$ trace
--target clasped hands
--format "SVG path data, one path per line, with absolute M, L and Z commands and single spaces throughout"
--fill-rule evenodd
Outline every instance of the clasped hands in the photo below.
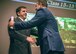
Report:
M 35 38 L 30 36 L 31 37 L 27 37 L 26 40 L 31 43 L 33 44 L 37 42 Z

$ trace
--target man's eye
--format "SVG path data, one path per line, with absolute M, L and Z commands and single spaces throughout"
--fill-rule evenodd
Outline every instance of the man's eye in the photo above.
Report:
M 26 11 L 21 11 L 24 12 Z

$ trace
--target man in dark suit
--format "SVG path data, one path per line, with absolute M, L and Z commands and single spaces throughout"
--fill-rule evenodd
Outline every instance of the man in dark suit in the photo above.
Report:
M 47 7 L 47 3 L 46 0 L 40 0 L 42 1 L 38 0 L 38 3 L 36 5 L 36 14 L 30 21 L 26 22 L 15 23 L 14 21 L 10 21 L 9 26 L 13 26 L 14 28 L 14 29 L 18 30 L 31 28 L 37 26 L 38 30 L 38 35 L 39 33 L 38 38 L 39 36 L 38 43 L 40 44 L 41 54 L 64 54 L 64 46 L 59 34 L 57 23 L 57 22 L 52 14 L 48 9 Z
M 30 43 L 34 43 L 35 41 L 31 36 L 30 38 L 31 30 L 32 29 L 17 30 L 19 31 L 17 31 L 12 28 L 8 26 L 8 32 L 10 37 L 10 41 L 9 54 L 31 54 L 31 50 Z M 16 22 L 21 22 L 25 21 L 27 14 L 27 8 L 23 6 L 21 6 L 17 8 L 16 11 L 17 17 L 13 20 Z M 11 20 L 11 19 L 10 18 L 10 20 Z M 33 33 L 32 32 L 32 34 L 33 34 Z

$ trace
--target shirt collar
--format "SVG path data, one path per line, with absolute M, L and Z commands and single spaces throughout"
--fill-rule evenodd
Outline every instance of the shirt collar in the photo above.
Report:
M 24 20 L 20 17 L 18 17 L 20 20 L 24 21 L 26 20 Z

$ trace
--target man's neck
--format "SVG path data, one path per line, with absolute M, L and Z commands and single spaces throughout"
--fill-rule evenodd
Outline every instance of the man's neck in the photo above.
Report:
M 38 10 L 45 8 L 47 7 L 39 7 L 41 8 L 37 9 Z

